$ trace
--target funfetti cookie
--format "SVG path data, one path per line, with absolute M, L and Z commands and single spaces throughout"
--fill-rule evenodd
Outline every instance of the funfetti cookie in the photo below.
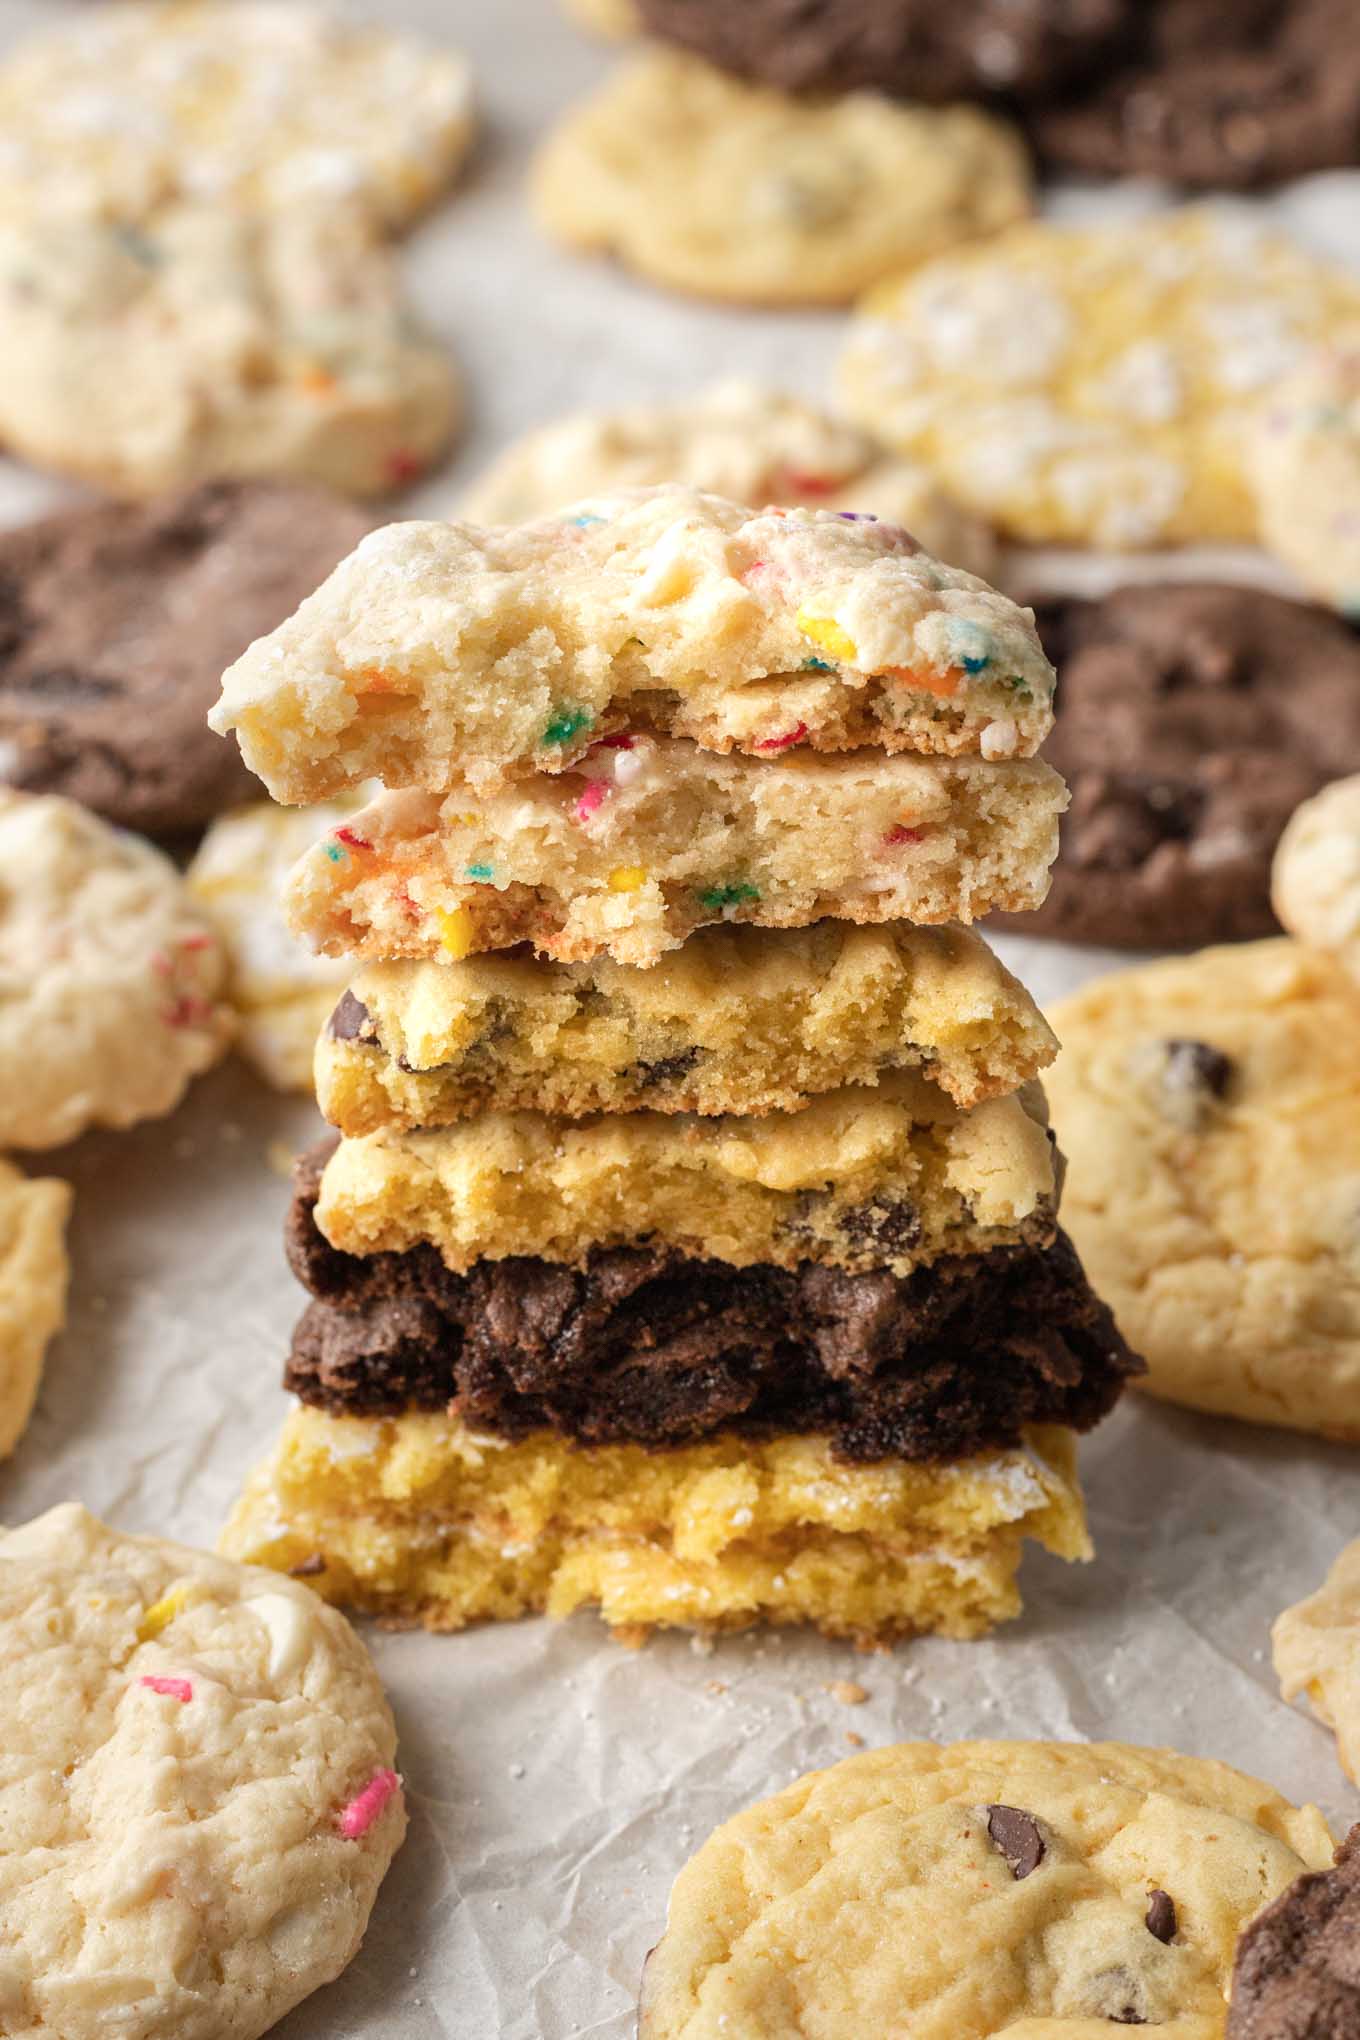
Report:
M 213 728 L 236 732 L 245 759 L 278 800 L 328 799 L 368 778 L 437 793 L 577 770 L 590 753 L 620 787 L 637 779 L 608 752 L 635 727 L 766 762 L 874 745 L 889 753 L 1029 759 L 1051 727 L 1054 677 L 1027 612 L 970 574 L 925 555 L 908 531 L 870 515 L 822 509 L 754 509 L 675 484 L 586 498 L 552 516 L 510 530 L 431 521 L 394 524 L 370 535 L 290 621 L 252 647 L 226 674 Z
M 790 91 L 837 93 L 865 89 L 912 100 L 975 99 L 988 93 L 1046 95 L 1093 68 L 1139 11 L 1136 0 L 1085 0 L 1076 8 L 1046 0 L 960 0 L 946 8 L 934 0 L 744 0 L 740 6 L 724 6 L 721 0 L 638 0 L 644 24 L 654 35 L 689 49 L 715 65 Z
M 1360 775 L 1334 782 L 1299 808 L 1283 832 L 1273 865 L 1272 902 L 1282 925 L 1303 944 L 1335 956 L 1352 977 L 1360 983 Z
M 1355 166 L 1360 128 L 1360 57 L 1349 0 L 1239 0 L 1226 8 L 1207 0 L 1143 0 L 1126 10 L 1126 32 L 1100 64 L 1066 91 L 1042 93 L 1025 110 L 1025 128 L 1050 168 L 1094 177 L 1139 176 L 1198 187 L 1251 187 L 1320 170 Z
M 391 1715 L 369 1658 L 349 1626 L 301 1584 L 157 1539 L 120 1536 L 73 1503 L 0 1536 L 0 1661 L 24 1668 L 0 1702 L 0 1785 L 7 1813 L 0 1839 L 0 2003 L 8 2032 L 85 2040 L 255 2040 L 311 1992 L 338 1975 L 358 1950 L 381 1881 L 407 1825 Z
M 806 1777 L 719 1827 L 675 1880 L 664 1936 L 647 1961 L 641 1988 L 639 2040 L 709 2040 L 815 2032 L 832 2040 L 909 2031 L 913 2040 L 990 2040 L 1001 2033 L 1081 2040 L 1135 2024 L 1176 2033 L 1177 2040 L 1221 2040 L 1236 1936 L 1263 1904 L 1332 1860 L 1331 1836 L 1315 1807 L 1296 1809 L 1266 1786 L 1220 1763 L 1114 1743 L 912 1743 L 868 1752 Z
M 353 201 L 386 227 L 402 227 L 452 181 L 469 147 L 474 127 L 469 72 L 459 54 L 375 27 L 358 27 L 314 7 L 260 0 L 193 5 L 126 4 L 73 17 L 21 41 L 0 65 L 0 132 L 3 136 L 0 216 L 19 219 L 54 213 L 139 225 L 175 199 L 276 212 L 319 201 Z
M 201 480 L 269 476 L 316 483 L 357 496 L 389 494 L 416 479 L 446 446 L 461 406 L 454 370 L 443 350 L 419 331 L 404 303 L 395 259 L 354 206 L 334 203 L 250 213 L 199 204 L 174 206 L 137 228 L 49 217 L 0 225 L 0 433 L 12 453 L 122 495 L 140 497 Z
M 806 400 L 757 383 L 731 379 L 672 402 L 636 404 L 612 411 L 579 413 L 529 433 L 501 454 L 459 502 L 460 515 L 483 524 L 510 524 L 544 516 L 584 495 L 677 481 L 753 506 L 778 504 L 868 513 L 908 529 L 927 553 L 974 573 L 988 575 L 997 550 L 989 528 L 950 500 L 923 465 L 892 454 L 855 426 Z
M 1354 330 L 1348 344 L 1317 352 L 1283 387 L 1272 393 L 1255 432 L 1251 473 L 1262 540 L 1320 598 L 1360 622 L 1360 330 Z
M 64 1321 L 69 1266 L 65 1246 L 65 1230 L 71 1202 L 69 1185 L 54 1179 L 31 1179 L 0 1161 L 0 1459 L 12 1451 L 27 1424 L 37 1394 L 46 1347 Z
M 346 983 L 346 966 L 315 953 L 286 929 L 279 898 L 289 870 L 321 831 L 344 831 L 355 802 L 291 811 L 257 801 L 220 818 L 206 834 L 185 876 L 189 894 L 218 934 L 228 961 L 227 997 L 239 1020 L 234 1046 L 278 1090 L 310 1092 L 316 1041 Z
M 539 152 L 532 173 L 532 197 L 538 216 L 552 237 L 587 252 L 609 254 L 656 284 L 747 305 L 842 304 L 876 280 L 953 244 L 1007 226 L 1030 210 L 1030 173 L 1023 144 L 1007 122 L 970 107 L 903 106 L 870 92 L 811 102 L 743 82 L 679 52 L 652 48 L 626 60 L 592 98 L 572 110 Z
M 1062 709 L 1044 754 L 1065 777 L 1072 796 L 1049 897 L 1020 931 L 1127 948 L 1174 948 L 1264 936 L 1277 927 L 1271 904 L 1271 859 L 1292 810 L 1339 771 L 1360 771 L 1360 637 L 1327 611 L 1261 590 L 1224 584 L 1154 582 L 1126 585 L 1097 600 L 1051 595 L 1036 600 L 1037 631 L 1061 676 Z M 1317 829 L 1310 836 L 1310 860 L 1320 856 Z M 1299 821 L 1294 861 L 1304 855 Z
M 1360 1260 L 1356 1252 L 1360 1204 L 1360 1006 L 1353 983 L 1333 960 L 1279 939 L 1213 949 L 1103 977 L 1052 1009 L 1050 1017 L 1063 1047 L 1045 1082 L 1068 1162 L 1062 1213 L 1098 1293 L 1110 1303 L 1125 1338 L 1150 1364 L 1144 1385 L 1151 1393 L 1201 1409 L 1360 1443 Z
M 1360 1784 L 1360 1544 L 1360 1540 L 1342 1549 L 1322 1586 L 1307 1599 L 1281 1613 L 1273 1628 L 1274 1665 L 1287 1701 L 1304 1694 L 1316 1715 L 1336 1733 L 1338 1757 L 1350 1777 Z
M 1360 1825 L 1337 1850 L 1334 1868 L 1306 1873 L 1268 1906 L 1243 1933 L 1235 1961 L 1226 2040 L 1360 2040 Z
M 192 901 L 173 863 L 141 838 L 118 831 L 67 799 L 0 791 L 0 1147 L 45 1148 L 62 1144 L 92 1125 L 124 1127 L 171 1111 L 192 1078 L 219 1060 L 231 1035 L 232 1019 L 222 997 L 227 965 L 218 937 Z
M 79 507 L 0 533 L 0 779 L 23 791 L 64 794 L 119 824 L 158 837 L 191 830 L 259 790 L 235 749 L 205 726 L 224 668 L 256 638 L 282 621 L 363 535 L 370 521 L 355 506 L 318 488 L 257 482 L 214 483 L 148 504 Z
M 952 494 L 1020 540 L 1124 549 L 1256 537 L 1258 516 L 1248 468 L 1258 415 L 1285 377 L 1341 322 L 1360 319 L 1360 281 L 1229 209 L 1195 208 L 1097 227 L 1028 224 L 920 265 L 868 294 L 851 328 L 838 373 L 841 398 L 850 414 L 910 457 L 926 460 Z

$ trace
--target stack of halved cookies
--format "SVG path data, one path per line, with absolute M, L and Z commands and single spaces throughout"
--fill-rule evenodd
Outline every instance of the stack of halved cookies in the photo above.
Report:
M 319 947 L 360 963 L 317 1048 L 318 1097 L 340 1144 L 302 1164 L 288 1232 L 292 1263 L 312 1298 L 294 1337 L 287 1381 L 302 1403 L 227 1532 L 230 1550 L 310 1574 L 333 1597 L 440 1626 L 596 1602 L 613 1628 L 807 1620 L 834 1634 L 978 1633 L 1019 1607 L 1013 1577 L 1027 1535 L 1072 1559 L 1088 1553 L 1073 1437 L 1107 1412 L 1134 1363 L 1056 1222 L 1060 1175 L 1036 1076 L 1056 1047 L 1032 1000 L 963 922 L 1042 899 L 1065 790 L 1035 753 L 1050 724 L 1053 678 L 1026 612 L 878 520 L 819 510 L 753 512 L 686 488 L 601 497 L 519 530 L 409 523 L 372 534 L 298 613 L 230 670 L 216 718 L 280 799 L 319 801 L 378 777 L 388 789 L 304 857 L 289 886 L 293 923 Z

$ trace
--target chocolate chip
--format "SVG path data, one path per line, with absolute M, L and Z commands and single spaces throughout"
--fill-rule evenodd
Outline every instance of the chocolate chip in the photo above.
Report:
M 1167 1038 L 1145 1042 L 1129 1057 L 1129 1075 L 1148 1089 L 1161 1116 L 1188 1132 L 1203 1132 L 1227 1094 L 1236 1069 L 1230 1057 L 1208 1043 L 1190 1038 Z
M 986 1807 L 988 1834 L 993 1844 L 1005 1858 L 1016 1881 L 1022 1881 L 1038 1868 L 1046 1853 L 1046 1846 L 1036 1820 L 1028 1812 L 1001 1804 L 993 1804 Z
M 1169 1944 L 1177 1932 L 1177 1915 L 1174 1902 L 1166 1892 L 1159 1888 L 1152 1891 L 1146 1918 L 1147 1929 L 1160 1943 Z
M 296 1578 L 308 1578 L 317 1576 L 326 1570 L 326 1561 L 321 1554 L 313 1554 L 288 1569 L 290 1576 Z
M 1203 1092 L 1220 1101 L 1225 1097 L 1232 1077 L 1234 1065 L 1228 1055 L 1206 1043 L 1195 1039 L 1173 1038 L 1165 1041 L 1166 1081 L 1178 1087 Z
M 333 1011 L 327 1025 L 328 1035 L 335 1040 L 373 1040 L 376 1032 L 368 1009 L 350 990 L 346 990 Z
M 913 1206 L 905 1202 L 886 1204 L 874 1202 L 845 1211 L 839 1220 L 840 1229 L 846 1240 L 854 1246 L 893 1249 L 909 1248 L 919 1242 L 922 1230 L 920 1216 Z
M 668 1084 L 688 1074 L 698 1063 L 701 1053 L 700 1049 L 693 1046 L 671 1056 L 653 1062 L 639 1064 L 639 1084 L 646 1088 Z

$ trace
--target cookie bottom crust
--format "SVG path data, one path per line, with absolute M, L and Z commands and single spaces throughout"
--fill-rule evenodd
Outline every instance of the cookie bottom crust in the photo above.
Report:
M 972 1639 L 1021 1611 L 1016 1575 L 1026 1537 L 1071 1562 L 1092 1556 L 1071 1431 L 1035 1426 L 1019 1448 L 938 1467 L 889 1462 L 856 1469 L 836 1461 L 825 1438 L 777 1438 L 759 1444 L 727 1433 L 700 1445 L 653 1453 L 632 1445 L 577 1449 L 548 1431 L 511 1444 L 446 1417 L 340 1418 L 300 1408 L 289 1417 L 274 1457 L 249 1483 L 222 1535 L 223 1553 L 301 1575 L 328 1600 L 393 1621 L 444 1631 L 542 1612 L 559 1619 L 589 1605 L 627 1642 L 656 1627 L 739 1629 L 756 1623 L 813 1625 L 826 1635 L 876 1644 L 924 1631 Z

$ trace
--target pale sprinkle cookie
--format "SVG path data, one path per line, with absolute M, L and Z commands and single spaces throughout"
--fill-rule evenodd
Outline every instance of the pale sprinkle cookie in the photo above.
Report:
M 716 1118 L 642 1112 L 569 1121 L 542 1114 L 498 1112 L 432 1132 L 389 1130 L 341 1142 L 322 1172 L 315 1224 L 331 1246 L 350 1254 L 400 1253 L 426 1242 L 460 1274 L 480 1259 L 524 1255 L 583 1266 L 592 1249 L 647 1243 L 737 1266 L 884 1268 L 900 1276 L 942 1257 L 1052 1239 L 1059 1181 L 1039 1085 L 962 1112 L 917 1073 L 900 1071 L 870 1091 L 851 1086 L 816 1097 L 800 1113 Z
M 1265 1902 L 1332 1860 L 1333 1841 L 1316 1807 L 1296 1808 L 1264 1784 L 1213 1761 L 1115 1743 L 909 1743 L 864 1753 L 804 1778 L 717 1828 L 675 1880 L 665 1934 L 646 1962 L 638 2040 L 717 2040 L 717 2035 L 841 2037 L 909 2030 L 913 2040 L 1093 2039 L 1113 2028 L 1148 2025 L 1187 2040 L 1222 2040 L 1236 1937 Z
M 572 771 L 515 783 L 495 794 L 386 792 L 307 853 L 288 882 L 288 923 L 323 953 L 368 961 L 420 957 L 448 960 L 528 942 L 541 954 L 569 963 L 606 955 L 648 969 L 700 927 L 721 921 L 793 929 L 827 918 L 860 924 L 969 922 L 991 909 L 1027 912 L 1044 898 L 1067 797 L 1061 778 L 1041 760 L 925 759 L 866 749 L 833 758 L 794 748 L 775 760 L 715 756 L 684 739 L 608 738 Z
M 482 524 L 511 524 L 546 515 L 582 496 L 677 481 L 754 507 L 771 504 L 867 513 L 909 530 L 927 554 L 985 578 L 995 566 L 997 547 L 989 527 L 947 497 L 924 465 L 896 455 L 846 420 L 798 396 L 755 382 L 731 378 L 671 402 L 634 404 L 615 410 L 574 414 L 527 434 L 504 451 L 459 502 L 459 515 Z
M 37 1149 L 61 1145 L 92 1125 L 120 1128 L 170 1112 L 194 1077 L 219 1060 L 231 1035 L 231 1016 L 221 997 L 227 968 L 220 944 L 169 859 L 140 838 L 120 832 L 59 796 L 35 796 L 0 790 L 0 1146 Z
M 386 228 L 401 228 L 452 182 L 471 144 L 474 125 L 470 72 L 458 53 L 333 18 L 322 8 L 258 0 L 174 7 L 135 4 L 92 10 L 23 40 L 0 66 L 0 216 L 23 219 L 51 213 L 139 225 L 175 199 L 272 212 L 315 201 L 354 201 Z
M 1360 281 L 1232 211 L 1205 206 L 1094 228 L 1033 223 L 926 264 L 867 295 L 852 326 L 839 368 L 839 393 L 848 412 L 909 457 L 927 461 L 949 492 L 1019 540 L 1128 549 L 1202 541 L 1255 539 L 1258 521 L 1249 468 L 1258 415 L 1280 383 L 1340 321 L 1360 319 Z
M 1355 1053 L 1360 1014 L 1353 983 L 1334 961 L 1283 938 L 1212 949 L 1103 977 L 1055 1007 L 1050 1016 L 1063 1047 L 1045 1080 L 1068 1162 L 1062 1214 L 1096 1290 L 1110 1304 L 1125 1340 L 1150 1363 L 1143 1388 L 1199 1409 L 1360 1443 L 1360 1061 Z
M 527 775 L 569 770 L 596 744 L 631 725 L 762 758 L 875 744 L 887 751 L 1008 758 L 1032 755 L 1051 726 L 1054 677 L 1027 612 L 973 576 L 928 557 L 908 532 L 870 516 L 820 509 L 752 509 L 684 485 L 584 498 L 555 516 L 510 529 L 418 521 L 388 526 L 368 536 L 290 620 L 252 646 L 227 672 L 211 726 L 236 733 L 246 760 L 277 800 L 326 799 L 372 775 L 388 786 L 442 792 L 461 782 L 488 789 Z
M 1256 430 L 1251 471 L 1262 540 L 1320 598 L 1360 622 L 1360 330 L 1350 333 L 1348 344 L 1336 344 L 1312 357 L 1284 387 L 1273 393 Z
M 317 483 L 357 497 L 389 493 L 418 477 L 445 448 L 461 404 L 455 372 L 441 348 L 418 330 L 404 306 L 394 257 L 352 205 L 291 206 L 268 215 L 186 204 L 167 210 L 140 228 L 56 219 L 0 224 L 0 433 L 11 452 L 119 495 L 137 497 L 203 480 L 268 476 Z
M 1272 874 L 1272 903 L 1282 925 L 1304 945 L 1333 955 L 1356 981 L 1360 981 L 1360 775 L 1334 782 L 1298 808 L 1285 829 L 1276 852 Z
M 1286 1701 L 1304 1694 L 1317 1717 L 1336 1734 L 1338 1757 L 1347 1774 L 1360 1785 L 1360 1540 L 1342 1549 L 1323 1584 L 1314 1594 L 1280 1614 L 1272 1633 L 1274 1664 Z
M 345 1621 L 300 1583 L 158 1539 L 124 1537 L 72 1503 L 0 1536 L 0 1659 L 25 1671 L 0 1704 L 0 1785 L 7 1812 L 0 1848 L 0 2015 L 7 2033 L 89 2040 L 256 2040 L 313 1990 L 337 1977 L 358 1950 L 377 1891 L 407 1826 L 391 1714 L 366 1651 Z
M 46 1346 L 64 1322 L 69 1266 L 64 1240 L 71 1202 L 70 1186 L 56 1179 L 29 1179 L 5 1162 L 0 1162 L 0 1460 L 13 1450 L 26 1426 L 37 1394 Z
M 280 906 L 280 893 L 290 867 L 315 838 L 317 830 L 343 831 L 356 802 L 289 811 L 261 801 L 221 817 L 206 834 L 186 873 L 187 890 L 220 937 L 228 962 L 227 998 L 239 1020 L 234 1046 L 268 1083 L 283 1091 L 310 1092 L 315 1043 L 346 981 L 346 966 L 319 956 L 287 931 Z
M 1021 1612 L 1016 1575 L 1029 1539 L 1071 1563 L 1092 1557 L 1071 1431 L 1035 1425 L 1016 1449 L 942 1462 L 847 1465 L 824 1436 L 753 1438 L 732 1432 L 663 1452 L 640 1445 L 582 1447 L 543 1429 L 516 1441 L 487 1436 L 451 1416 L 419 1414 L 376 1420 L 294 1409 L 271 1459 L 249 1482 L 222 1537 L 225 1552 L 283 1570 L 304 1564 L 322 1596 L 389 1621 L 444 1631 L 541 1612 L 558 1619 L 592 1606 L 620 1642 L 639 1643 L 655 1628 L 680 1626 L 710 1633 L 766 1625 L 804 1624 L 875 1647 L 922 1632 L 972 1639 Z
M 324 1115 L 347 1134 L 452 1124 L 489 1109 L 546 1111 L 570 1116 L 638 1111 L 754 1114 L 798 1111 L 810 1097 L 847 1084 L 874 1086 L 895 1068 L 918 1068 L 964 1108 L 1016 1089 L 1051 1061 L 1057 1045 L 1029 996 L 978 937 L 960 928 L 857 928 L 827 921 L 802 931 L 719 926 L 700 931 L 650 971 L 610 963 L 565 965 L 510 955 L 442 962 L 380 962 L 361 971 L 336 1006 L 316 1047 L 316 1095 Z
M 678 51 L 653 48 L 625 61 L 593 97 L 568 114 L 540 151 L 532 171 L 532 200 L 546 231 L 569 246 L 611 255 L 655 284 L 747 305 L 839 304 L 895 270 L 970 238 L 995 232 L 1030 212 L 1030 173 L 1024 145 L 1008 123 L 965 105 L 938 109 L 899 104 L 867 91 L 829 100 L 802 100 L 734 78 Z

